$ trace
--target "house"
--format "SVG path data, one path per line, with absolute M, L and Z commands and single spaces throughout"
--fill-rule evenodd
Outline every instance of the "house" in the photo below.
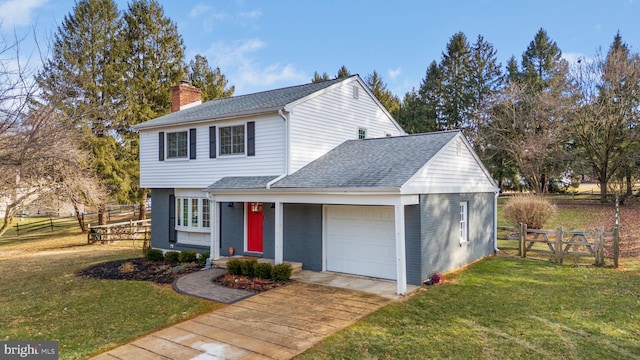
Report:
M 193 106 L 175 105 L 182 110 L 136 125 L 140 135 L 141 186 L 152 189 L 152 247 L 164 249 L 209 249 L 213 259 L 232 254 L 261 256 L 278 262 L 287 261 L 301 262 L 306 270 L 333 271 L 396 280 L 398 294 L 405 294 L 407 284 L 419 284 L 435 272 L 442 272 L 458 268 L 492 253 L 495 248 L 497 187 L 463 135 L 458 130 L 408 136 L 378 101 L 358 75 L 350 77 L 216 100 Z M 183 83 L 184 95 L 194 90 Z

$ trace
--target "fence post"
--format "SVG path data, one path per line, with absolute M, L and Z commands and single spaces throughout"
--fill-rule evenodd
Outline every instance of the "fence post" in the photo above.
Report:
M 601 266 L 600 261 L 600 243 L 601 245 L 600 236 L 600 229 L 595 227 L 594 251 L 595 255 L 595 265 L 596 267 Z
M 526 245 L 527 229 L 527 225 L 523 223 L 520 223 L 520 232 L 519 230 L 520 236 L 519 243 L 520 251 L 520 255 L 522 258 L 526 258 Z
M 555 237 L 556 235 L 555 242 L 555 260 L 557 264 L 562 264 L 563 262 L 563 231 L 562 227 L 557 227 Z

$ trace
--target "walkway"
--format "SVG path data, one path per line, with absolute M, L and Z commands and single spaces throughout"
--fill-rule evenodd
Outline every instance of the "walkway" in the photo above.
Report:
M 296 281 L 286 286 L 258 294 L 209 313 L 156 332 L 93 358 L 98 360 L 129 359 L 196 359 L 200 360 L 225 359 L 289 359 L 301 353 L 326 337 L 392 301 L 388 298 L 364 292 Z

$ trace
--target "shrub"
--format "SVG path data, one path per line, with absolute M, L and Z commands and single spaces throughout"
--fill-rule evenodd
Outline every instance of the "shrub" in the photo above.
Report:
M 228 274 L 233 275 L 241 275 L 242 273 L 241 264 L 242 266 L 242 261 L 237 259 L 233 259 L 228 261 L 227 260 L 226 267 Z
M 197 262 L 202 265 L 206 264 L 206 260 L 210 257 L 210 252 L 203 252 L 198 254 Z
M 256 263 L 254 266 L 254 275 L 256 278 L 265 279 L 271 279 L 272 270 L 273 266 L 269 263 Z
M 254 277 L 254 268 L 257 263 L 257 260 L 251 259 L 253 260 L 246 260 L 241 262 L 241 273 L 243 276 Z
M 162 250 L 156 249 L 147 249 L 144 254 L 144 256 L 145 260 L 152 261 L 160 261 L 164 260 L 164 255 Z
M 195 262 L 197 259 L 197 253 L 194 251 L 188 251 L 184 250 L 180 252 L 178 257 L 178 261 L 182 263 Z
M 166 253 L 165 253 L 164 257 L 166 262 L 178 262 L 179 260 L 179 252 L 175 251 L 170 251 Z
M 292 268 L 291 268 L 290 264 L 286 264 L 282 263 L 284 264 L 280 264 L 273 266 L 271 274 L 271 278 L 276 281 L 285 281 L 289 280 L 292 272 Z
M 537 229 L 542 229 L 545 224 L 556 214 L 557 209 L 555 205 L 542 196 L 528 194 L 526 195 L 518 195 L 511 198 L 503 208 L 503 213 L 506 219 L 516 226 L 520 223 L 526 224 L 528 228 Z

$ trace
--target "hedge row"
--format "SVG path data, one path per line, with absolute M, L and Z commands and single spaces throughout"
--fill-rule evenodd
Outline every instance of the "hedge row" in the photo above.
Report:
M 269 263 L 259 263 L 254 259 L 247 260 L 233 259 L 226 263 L 227 272 L 231 275 L 254 277 L 262 279 L 270 279 L 276 281 L 286 281 L 290 279 L 292 271 L 290 264 L 283 264 L 273 265 Z
M 206 259 L 210 256 L 209 252 L 197 253 L 194 251 L 190 251 L 184 250 L 179 252 L 175 251 L 170 251 L 165 253 L 159 249 L 147 249 L 144 254 L 145 260 L 152 261 L 180 262 L 180 263 L 197 262 L 202 264 L 206 264 Z

